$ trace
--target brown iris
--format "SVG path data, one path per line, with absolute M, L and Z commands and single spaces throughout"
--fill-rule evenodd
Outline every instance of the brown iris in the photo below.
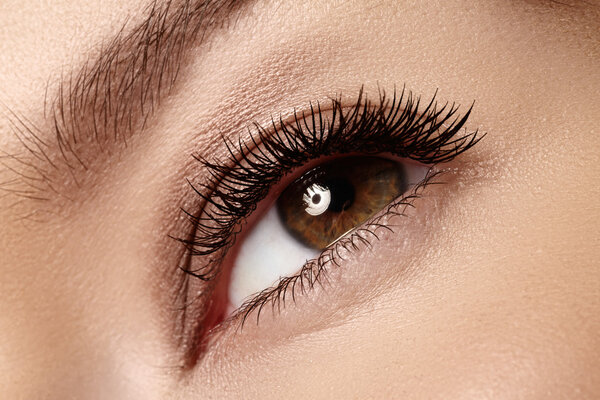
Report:
M 277 201 L 277 208 L 284 227 L 297 239 L 312 248 L 323 249 L 348 231 L 364 222 L 406 191 L 408 187 L 404 166 L 400 163 L 386 158 L 368 156 L 348 157 L 322 164 L 309 171 L 286 188 Z

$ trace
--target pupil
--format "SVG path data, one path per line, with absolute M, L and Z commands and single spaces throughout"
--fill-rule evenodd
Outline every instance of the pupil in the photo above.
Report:
M 353 204 L 355 197 L 355 191 L 353 186 L 347 179 L 336 178 L 327 182 L 327 186 L 331 194 L 331 201 L 327 210 L 334 212 L 340 212 L 346 210 Z
M 312 200 L 314 204 L 318 204 L 319 203 L 321 199 L 321 195 L 319 194 L 315 194 L 314 196 L 313 194 Z

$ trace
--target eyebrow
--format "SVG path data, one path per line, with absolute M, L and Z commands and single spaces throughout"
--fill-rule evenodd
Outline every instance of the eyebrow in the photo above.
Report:
M 0 162 L 10 171 L 17 174 L 18 178 L 0 183 L 0 189 L 29 199 L 48 200 L 56 196 L 72 200 L 64 186 L 69 185 L 82 186 L 82 172 L 98 171 L 99 159 L 112 156 L 116 145 L 126 146 L 131 136 L 143 131 L 149 119 L 160 105 L 160 100 L 172 90 L 182 67 L 190 56 L 188 49 L 206 42 L 216 31 L 229 27 L 235 13 L 251 0 L 155 0 L 146 7 L 141 22 L 129 29 L 127 21 L 113 38 L 102 45 L 100 51 L 77 69 L 61 76 L 52 92 L 47 87 L 44 99 L 44 109 L 41 123 L 36 124 L 30 119 L 8 109 L 7 118 L 14 134 L 25 150 L 20 153 L 0 154 Z

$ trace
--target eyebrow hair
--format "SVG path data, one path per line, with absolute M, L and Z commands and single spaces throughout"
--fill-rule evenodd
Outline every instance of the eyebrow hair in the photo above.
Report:
M 22 153 L 0 153 L 0 161 L 13 176 L 8 180 L 0 183 L 0 190 L 28 199 L 47 200 L 57 196 L 71 200 L 63 186 L 72 184 L 81 189 L 81 172 L 96 172 L 99 158 L 110 156 L 115 150 L 115 144 L 125 145 L 133 134 L 143 131 L 149 119 L 160 104 L 160 100 L 172 90 L 182 67 L 189 55 L 185 50 L 206 42 L 217 29 L 227 27 L 232 15 L 250 0 L 153 0 L 146 8 L 141 22 L 129 29 L 127 21 L 111 40 L 104 44 L 96 55 L 90 58 L 78 69 L 60 77 L 51 96 L 46 88 L 42 123 L 36 124 L 5 106 L 10 127 L 22 146 Z

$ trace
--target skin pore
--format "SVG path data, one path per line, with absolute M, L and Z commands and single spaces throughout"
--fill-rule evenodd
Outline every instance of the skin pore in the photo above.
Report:
M 150 6 L 144 1 L 5 1 L 0 7 L 0 327 L 0 387 L 5 398 L 233 399 L 460 398 L 596 398 L 600 396 L 600 291 L 599 245 L 600 147 L 597 141 L 600 106 L 600 3 L 535 1 L 297 1 L 193 2 L 156 3 Z M 268 310 L 239 330 L 226 327 L 209 339 L 195 363 L 185 362 L 193 342 L 180 313 L 179 266 L 185 250 L 173 237 L 192 234 L 181 208 L 197 211 L 201 204 L 186 180 L 203 180 L 209 174 L 191 155 L 228 157 L 221 137 L 247 138 L 247 126 L 282 114 L 284 119 L 313 103 L 341 95 L 351 102 L 362 88 L 375 99 L 380 88 L 390 91 L 405 86 L 426 101 L 437 91 L 437 101 L 461 104 L 462 112 L 476 101 L 467 128 L 488 133 L 477 145 L 444 166 L 443 185 L 428 186 L 405 217 L 369 249 L 350 255 L 325 283 L 273 313 Z M 171 38 L 141 53 L 129 82 L 124 72 L 136 51 L 144 32 L 167 32 L 174 28 Z M 102 71 L 121 92 L 107 92 L 105 82 L 76 86 L 82 71 Z M 70 134 L 60 146 L 53 117 L 64 99 L 81 98 L 58 117 L 60 131 Z M 45 144 L 37 148 L 25 126 Z M 103 121 L 99 134 L 94 138 L 94 123 Z M 115 42 L 121 51 L 108 58 Z M 178 15 L 188 15 L 186 28 Z

